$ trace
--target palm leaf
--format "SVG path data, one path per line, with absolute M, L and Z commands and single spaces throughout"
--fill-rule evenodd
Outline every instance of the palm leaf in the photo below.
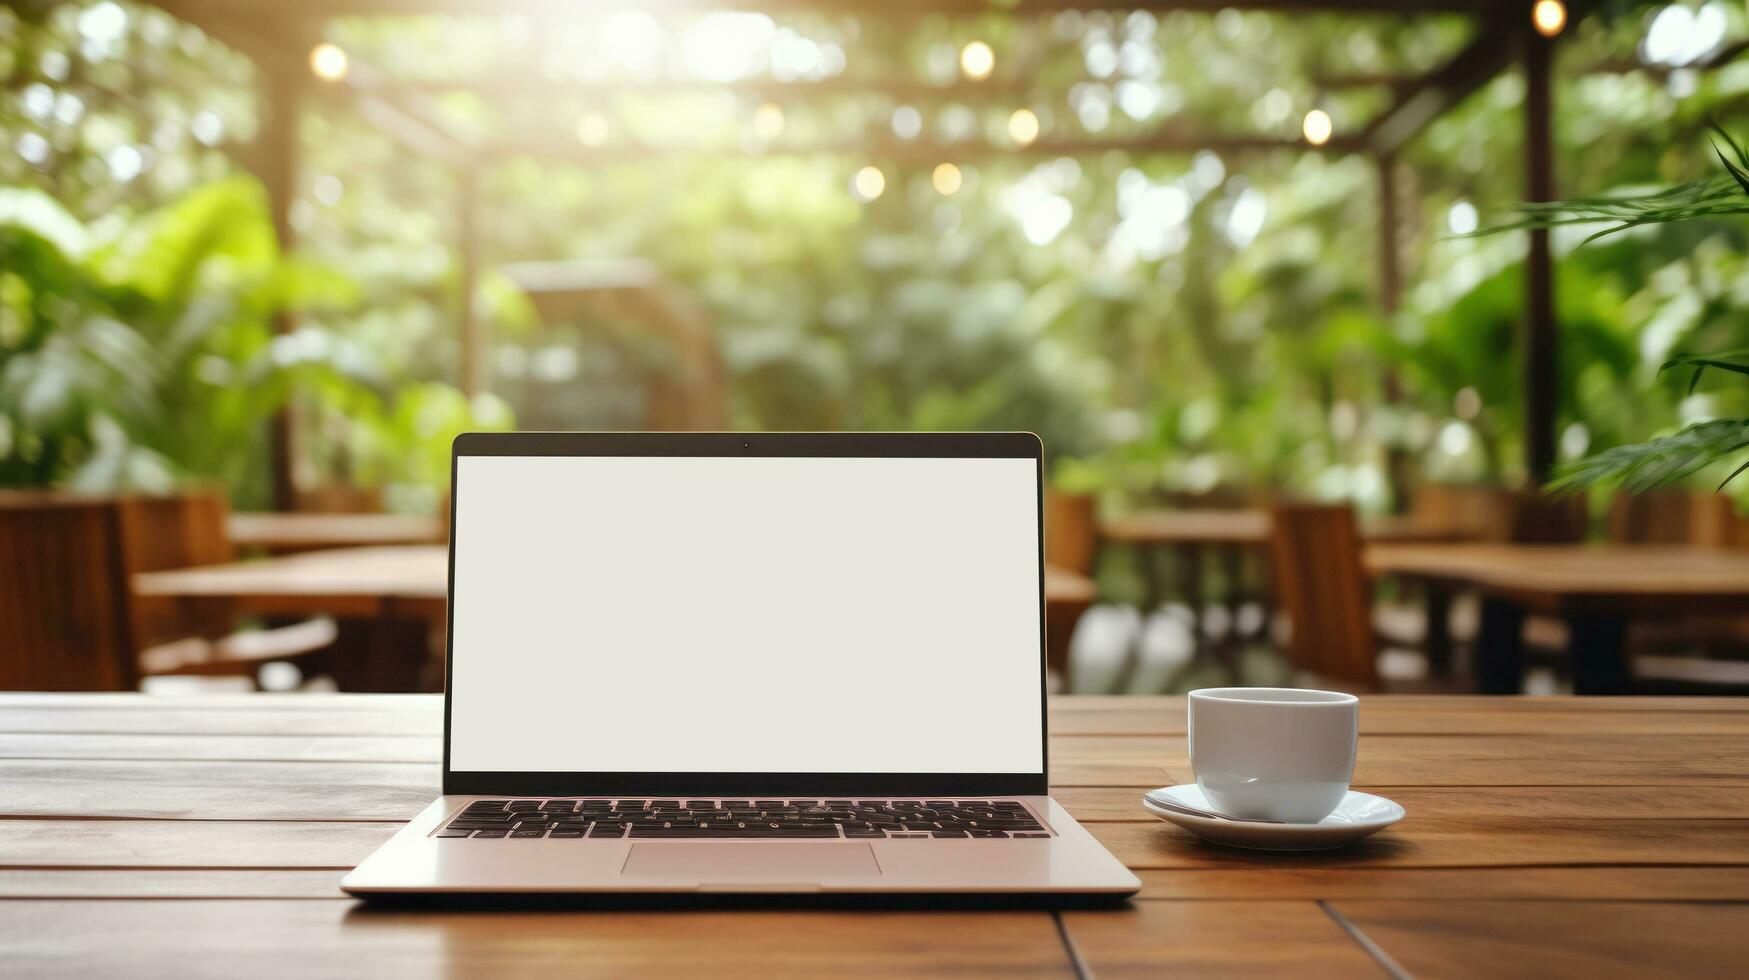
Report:
M 1550 490 L 1557 493 L 1572 493 L 1596 485 L 1616 485 L 1632 493 L 1639 493 L 1683 478 L 1721 459 L 1749 450 L 1749 419 L 1723 419 L 1691 424 L 1678 432 L 1642 443 L 1616 447 L 1561 467 L 1549 485 Z M 1725 483 L 1742 471 L 1741 466 Z

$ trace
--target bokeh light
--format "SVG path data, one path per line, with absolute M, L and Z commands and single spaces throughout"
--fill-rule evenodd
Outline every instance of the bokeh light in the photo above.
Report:
M 1314 108 L 1306 113 L 1302 127 L 1303 134 L 1307 142 L 1314 146 L 1321 146 L 1327 143 L 1333 134 L 1333 123 L 1331 118 L 1324 110 Z
M 767 102 L 760 105 L 755 111 L 753 117 L 753 131 L 760 140 L 767 141 L 773 140 L 782 133 L 785 125 L 785 118 L 782 108 L 775 103 Z
M 864 167 L 857 171 L 852 180 L 852 193 L 862 201 L 873 201 L 883 193 L 886 183 L 885 177 L 881 170 L 871 165 Z
M 959 191 L 963 182 L 963 176 L 961 170 L 954 163 L 944 162 L 935 167 L 931 178 L 934 189 L 943 196 L 951 196 Z
M 340 81 L 346 77 L 349 66 L 349 60 L 345 50 L 334 44 L 325 42 L 316 45 L 311 51 L 309 61 L 312 72 L 319 78 L 328 81 Z
M 1537 0 L 1532 9 L 1532 22 L 1538 32 L 1545 37 L 1554 37 L 1561 33 L 1567 21 L 1567 10 L 1561 0 Z
M 1011 138 L 1018 144 L 1023 146 L 1028 145 L 1036 140 L 1040 132 L 1040 122 L 1036 114 L 1026 107 L 1014 111 L 1008 122 L 1008 131 Z
M 986 79 L 992 74 L 994 67 L 994 54 L 992 48 L 986 43 L 979 39 L 966 44 L 961 51 L 959 60 L 962 72 L 969 78 L 976 80 Z

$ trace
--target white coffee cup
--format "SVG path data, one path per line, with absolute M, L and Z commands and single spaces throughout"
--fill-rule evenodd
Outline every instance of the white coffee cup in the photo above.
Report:
M 1198 787 L 1213 808 L 1230 815 L 1298 823 L 1318 823 L 1340 804 L 1351 782 L 1355 763 L 1358 727 L 1358 698 L 1339 692 L 1278 688 L 1209 688 L 1190 692 L 1188 713 L 1190 758 Z

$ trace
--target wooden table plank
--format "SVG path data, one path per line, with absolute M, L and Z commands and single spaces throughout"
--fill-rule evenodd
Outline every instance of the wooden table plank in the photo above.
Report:
M 192 820 L 17 819 L 0 822 L 0 869 L 86 868 L 263 868 L 353 868 L 398 830 L 402 822 L 351 822 Z
M 1375 786 L 1447 785 L 1537 786 L 1542 785 L 1674 785 L 1715 782 L 1749 785 L 1749 734 L 1708 736 L 1676 735 L 1655 738 L 1609 735 L 1553 735 L 1535 739 L 1507 736 L 1370 736 L 1360 742 L 1356 780 Z M 1183 736 L 1055 736 L 1051 743 L 1052 782 L 1064 786 L 1158 786 L 1191 780 L 1187 746 Z
M 1686 977 L 1742 975 L 1745 963 L 1745 936 L 1749 936 L 1749 905 L 1626 902 L 1342 901 L 1332 906 L 1382 948 L 1395 961 L 1414 976 L 1551 977 Z
M 1192 975 L 1385 976 L 1384 971 L 1314 902 L 1151 901 L 1136 903 L 1123 911 L 1067 912 L 1062 916 L 1080 954 L 1092 974 L 1099 977 Z
M 1070 965 L 1051 915 L 1040 912 L 928 912 L 730 911 L 450 912 L 371 910 L 343 901 L 216 901 L 134 902 L 33 901 L 9 903 L 0 919 L 0 955 L 17 975 L 130 976 L 146 965 L 176 965 L 164 974 L 195 978 L 345 976 L 543 978 L 555 976 L 833 976 L 878 977 L 932 973 L 972 976 L 1072 976 Z
M 0 759 L 61 759 L 189 761 L 330 761 L 440 763 L 441 739 L 431 735 L 241 735 L 225 737 L 166 734 L 0 734 Z
M 1144 884 L 1136 900 L 1175 899 L 1218 899 L 1253 900 L 1420 899 L 1437 895 L 1440 899 L 1749 901 L 1749 867 L 1592 866 L 1428 869 L 1355 867 L 1303 867 L 1290 863 L 1253 868 L 1204 868 L 1137 871 Z
M 1635 734 L 1741 734 L 1749 730 L 1749 700 L 1724 698 L 1515 698 L 1508 701 L 1450 697 L 1433 698 L 1394 696 L 1364 700 L 1360 714 L 1361 734 L 1484 735 Z M 1136 734 L 1181 735 L 1186 731 L 1186 705 L 1183 697 L 1073 696 L 1053 699 L 1049 715 L 1052 734 Z
M 1430 815 L 1410 818 L 1400 825 L 1339 851 L 1284 856 L 1212 846 L 1165 822 L 1089 824 L 1088 829 L 1130 869 L 1234 867 L 1239 868 L 1301 867 L 1436 868 L 1641 864 L 1686 865 L 1749 865 L 1749 822 L 1741 819 L 1683 821 L 1552 819 L 1536 821 L 1453 819 Z
M 338 885 L 346 872 L 339 869 L 232 869 L 196 868 L 174 869 L 79 869 L 58 868 L 16 870 L 0 869 L 0 899 L 42 898 L 159 899 L 345 899 Z
M 438 765 L 405 763 L 167 762 L 64 760 L 0 760 L 0 816 L 112 816 L 174 820 L 198 820 L 221 814 L 239 819 L 284 820 L 409 820 L 439 794 L 440 773 Z
M 136 698 L 129 695 L 27 695 L 0 693 L 0 732 L 190 734 L 441 735 L 442 703 L 440 695 L 349 695 L 346 699 L 314 698 L 300 694 L 226 695 Z M 1724 698 L 1535 698 L 1493 699 L 1395 696 L 1365 700 L 1360 717 L 1362 734 L 1489 734 L 1532 735 L 1585 734 L 1740 734 L 1749 729 L 1749 700 Z M 1114 734 L 1181 735 L 1185 732 L 1185 703 L 1182 697 L 1116 697 L 1072 696 L 1051 699 L 1050 723 L 1053 734 Z
M 1438 787 L 1372 786 L 1360 784 L 1355 788 L 1388 796 L 1403 805 L 1411 818 L 1432 814 L 1451 819 L 1487 819 L 1507 812 L 1527 820 L 1549 819 L 1646 820 L 1687 819 L 1749 819 L 1749 795 L 1741 786 L 1634 786 Z M 1139 798 L 1149 787 L 1069 787 L 1053 790 L 1053 796 L 1080 822 L 1134 822 L 1157 819 L 1141 810 Z

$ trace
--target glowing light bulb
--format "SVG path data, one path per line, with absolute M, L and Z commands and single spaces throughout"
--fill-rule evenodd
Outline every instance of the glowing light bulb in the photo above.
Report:
M 1535 28 L 1542 36 L 1553 38 L 1561 33 L 1567 21 L 1567 10 L 1562 0 L 1537 0 L 1532 9 L 1532 21 Z
M 883 193 L 886 183 L 883 173 L 877 168 L 873 166 L 866 166 L 857 171 L 852 180 L 852 189 L 854 194 L 863 201 L 872 201 L 877 198 Z
M 1040 120 L 1030 109 L 1022 108 L 1016 110 L 1011 116 L 1008 123 L 1008 132 L 1012 139 L 1018 144 L 1025 146 L 1036 140 L 1040 132 Z
M 954 194 L 961 188 L 963 181 L 963 176 L 960 168 L 951 163 L 944 162 L 935 167 L 932 176 L 932 183 L 935 190 L 943 196 L 950 196 Z
M 309 61 L 312 72 L 319 78 L 328 81 L 340 81 L 346 76 L 349 64 L 348 57 L 343 49 L 331 43 L 324 42 L 317 45 L 310 52 Z
M 992 48 L 986 43 L 980 40 L 974 40 L 964 46 L 960 54 L 960 65 L 963 72 L 969 79 L 982 80 L 987 78 L 992 74 L 994 66 L 994 54 Z
M 1328 142 L 1333 133 L 1333 123 L 1330 116 L 1324 111 L 1320 109 L 1312 109 L 1305 114 L 1302 130 L 1304 136 L 1308 143 L 1315 146 L 1321 146 Z
M 785 125 L 785 116 L 780 106 L 767 101 L 757 108 L 753 116 L 753 129 L 758 138 L 764 141 L 770 141 L 782 133 Z

